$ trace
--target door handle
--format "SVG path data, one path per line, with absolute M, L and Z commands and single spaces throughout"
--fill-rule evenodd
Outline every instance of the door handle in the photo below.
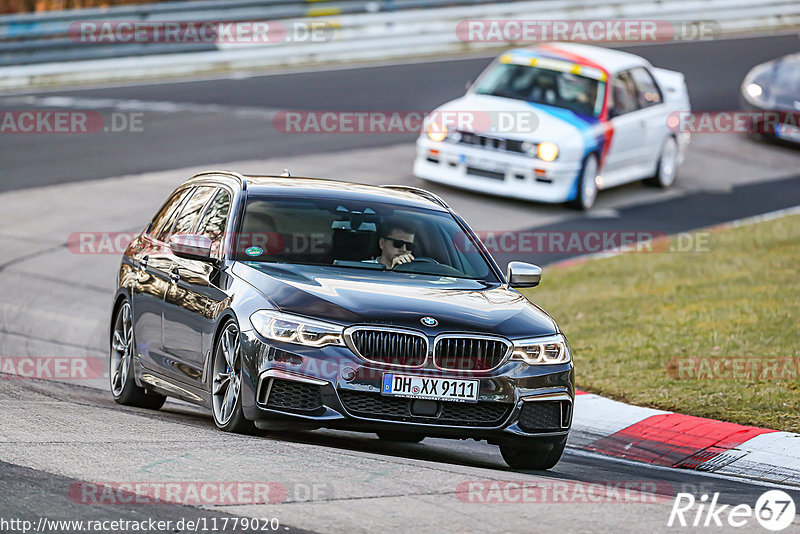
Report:
M 147 267 L 149 260 L 149 256 L 145 256 L 139 260 L 139 268 L 141 271 L 145 271 Z
M 178 270 L 172 270 L 170 273 L 170 279 L 172 283 L 177 283 L 180 279 L 180 275 Z

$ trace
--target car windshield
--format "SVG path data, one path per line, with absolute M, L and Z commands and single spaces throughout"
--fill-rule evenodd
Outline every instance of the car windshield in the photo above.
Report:
M 342 199 L 250 197 L 247 203 L 241 229 L 237 238 L 235 258 L 240 261 L 329 266 L 341 268 L 365 269 L 386 272 L 388 277 L 399 272 L 482 280 L 493 283 L 499 281 L 472 239 L 467 236 L 457 221 L 448 212 L 360 200 Z M 390 269 L 386 266 L 395 256 L 410 254 L 414 259 Z
M 568 109 L 578 114 L 599 117 L 603 106 L 605 83 L 592 78 L 571 73 L 524 65 L 498 62 L 491 66 L 478 83 L 475 93 L 504 97 Z

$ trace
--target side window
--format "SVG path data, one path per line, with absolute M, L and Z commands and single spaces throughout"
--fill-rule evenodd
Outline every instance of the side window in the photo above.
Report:
M 198 222 L 205 206 L 215 192 L 215 188 L 208 186 L 202 186 L 197 188 L 195 192 L 184 205 L 172 231 L 169 235 L 190 234 L 192 233 Z
M 638 92 L 638 107 L 644 108 L 656 105 L 662 103 L 662 95 L 657 85 L 650 72 L 643 67 L 639 67 L 630 71 Z
M 221 259 L 222 255 L 222 245 L 224 241 L 224 234 L 231 205 L 231 201 L 229 193 L 223 189 L 219 189 L 207 209 L 201 220 L 197 233 L 209 238 L 212 242 L 211 255 L 215 258 Z
M 154 217 L 148 229 L 147 233 L 156 239 L 163 241 L 173 224 L 182 204 L 193 190 L 192 188 L 185 188 L 173 194 Z
M 612 108 L 615 117 L 639 109 L 637 102 L 637 94 L 634 81 L 629 71 L 625 71 L 616 75 L 612 78 Z

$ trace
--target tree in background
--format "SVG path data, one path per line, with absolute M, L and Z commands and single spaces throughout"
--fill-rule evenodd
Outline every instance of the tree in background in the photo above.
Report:
M 111 5 L 138 4 L 153 3 L 167 0 L 0 0 L 0 13 L 21 13 L 28 12 L 86 8 L 99 7 L 107 7 Z

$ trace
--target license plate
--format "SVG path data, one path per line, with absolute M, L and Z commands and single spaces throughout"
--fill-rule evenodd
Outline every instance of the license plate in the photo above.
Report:
M 471 380 L 412 376 L 384 372 L 381 393 L 387 396 L 393 396 L 422 399 L 463 402 L 477 402 L 478 398 L 479 380 Z
M 461 160 L 466 166 L 486 170 L 488 171 L 505 173 L 508 168 L 508 164 L 487 158 L 474 157 L 468 156 L 462 156 Z
M 787 140 L 791 141 L 800 142 L 800 128 L 790 125 L 779 124 L 775 126 L 775 133 L 777 137 Z

